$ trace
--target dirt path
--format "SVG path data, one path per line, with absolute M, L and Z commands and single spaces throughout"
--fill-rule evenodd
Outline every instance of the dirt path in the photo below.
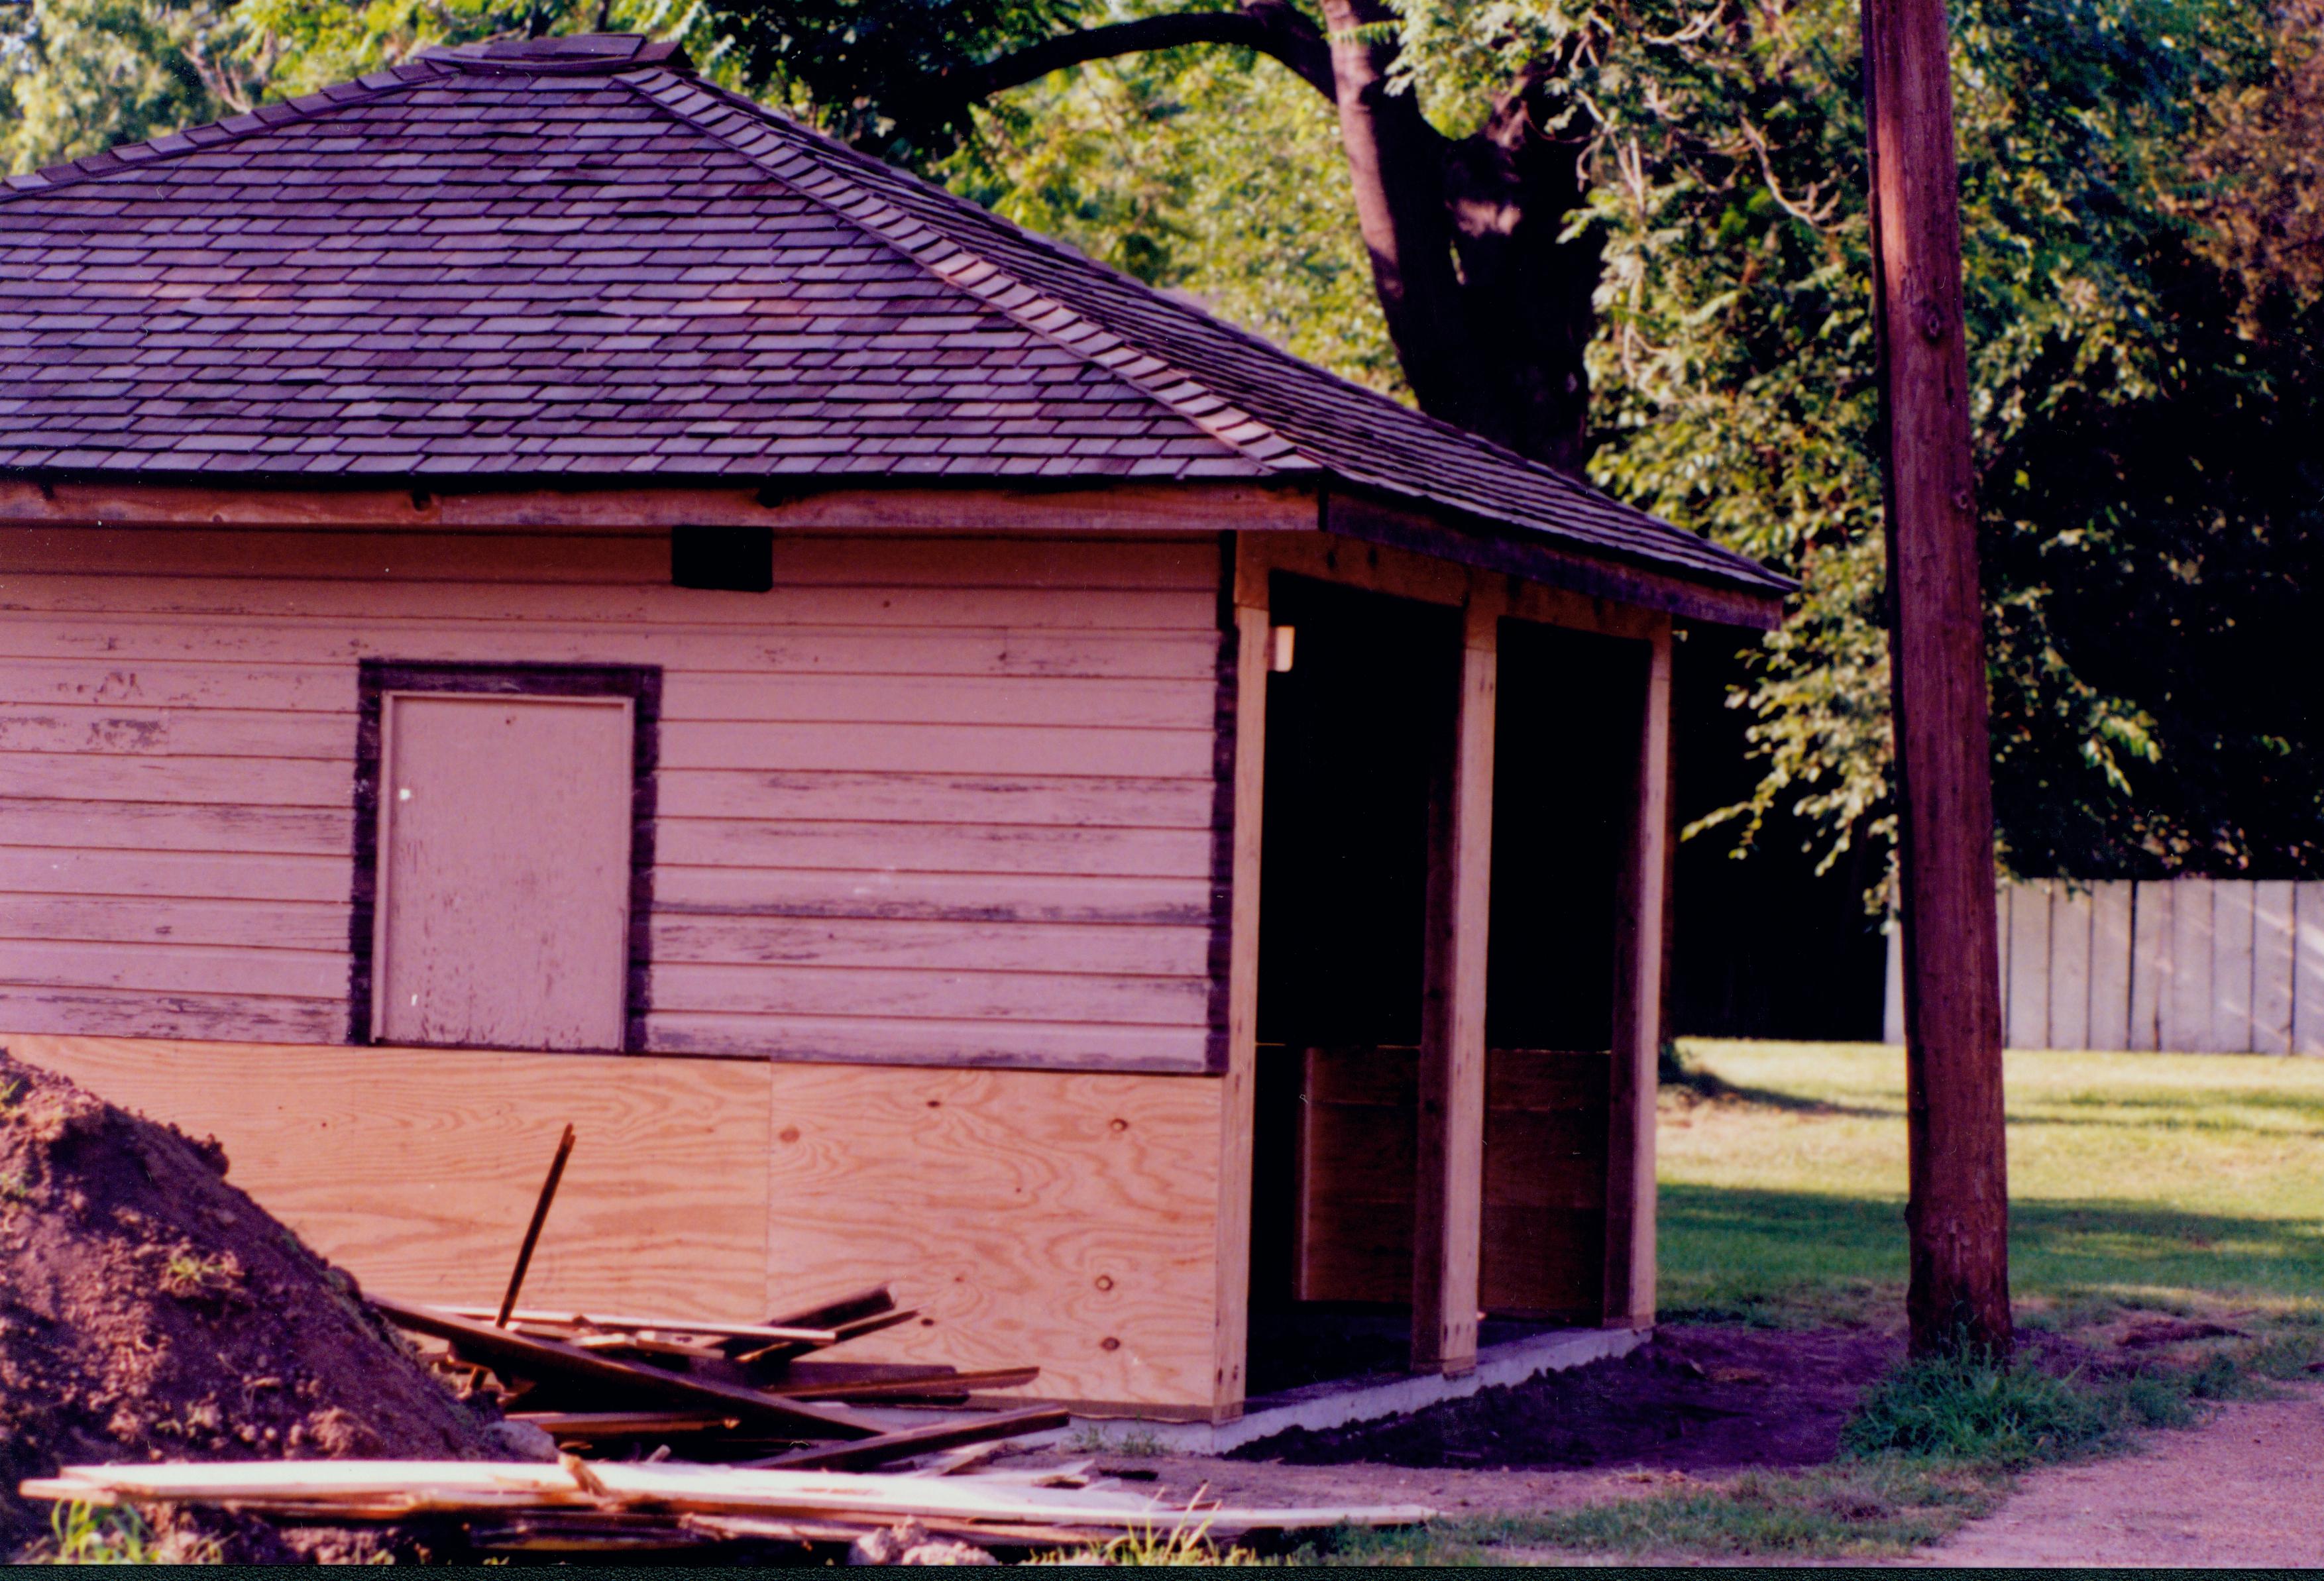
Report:
M 2308 1386 L 2289 1399 L 2227 1404 L 2211 1422 L 2192 1430 L 2154 1434 L 2140 1454 L 2031 1474 L 2003 1509 L 1920 1557 L 1919 1562 L 1952 1566 L 2076 1566 L 2310 1567 L 2324 1565 L 2324 1387 Z

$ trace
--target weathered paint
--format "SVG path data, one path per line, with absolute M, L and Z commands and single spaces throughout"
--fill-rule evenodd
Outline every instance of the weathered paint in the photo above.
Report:
M 793 1059 L 1195 1071 L 1214 1057 L 1210 983 L 1219 557 L 1216 538 L 807 538 L 778 542 L 775 592 L 762 595 L 672 588 L 661 530 L 539 531 L 1 529 L 0 1026 L 23 1031 L 326 1044 L 346 1035 L 358 662 L 657 665 L 663 672 L 646 1051 Z

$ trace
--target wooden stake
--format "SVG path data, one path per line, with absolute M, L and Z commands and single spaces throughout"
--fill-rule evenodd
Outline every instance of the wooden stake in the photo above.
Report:
M 2006 1163 L 1987 681 L 1976 538 L 1977 519 L 1961 288 L 1960 229 L 1946 23 L 1942 0 L 1862 0 L 1877 323 L 1882 365 L 1886 534 L 1892 607 L 1891 662 L 1901 838 L 1904 1005 L 1910 1156 L 1908 1315 L 1914 1352 L 1926 1356 L 1966 1344 L 2005 1352 L 2012 1339 L 2007 1283 Z
M 507 1290 L 498 1310 L 494 1325 L 503 1328 L 508 1326 L 544 1223 L 576 1140 L 575 1127 L 568 1122 L 565 1126 L 521 1244 Z

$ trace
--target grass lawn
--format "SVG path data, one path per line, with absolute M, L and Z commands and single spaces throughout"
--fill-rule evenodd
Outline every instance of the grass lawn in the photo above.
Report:
M 2324 1062 L 2262 1056 L 2011 1051 L 2006 1061 L 2014 1285 L 2021 1319 L 2070 1326 L 2119 1306 L 2289 1312 L 2324 1301 Z M 1905 1144 L 1903 1052 L 1878 1045 L 1688 1041 L 1678 1051 L 1694 1082 L 1665 1089 L 1659 1132 L 1661 1305 L 1665 1317 L 1724 1314 L 1775 1322 L 1897 1316 L 1904 1272 Z

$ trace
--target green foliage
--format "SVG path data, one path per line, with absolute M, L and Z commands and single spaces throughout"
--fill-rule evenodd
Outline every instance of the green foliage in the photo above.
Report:
M 2064 1457 L 2099 1443 L 2114 1425 L 2098 1402 L 2070 1382 L 2029 1367 L 1997 1365 L 1985 1356 L 1964 1355 L 1909 1362 L 1869 1393 L 1842 1433 L 1845 1451 L 1859 1457 L 1886 1453 L 2015 1468 Z
M 98 1506 L 76 1502 L 57 1504 L 52 1510 L 51 1521 L 53 1542 L 48 1561 L 58 1565 L 150 1565 L 170 1563 L 220 1563 L 219 1545 L 208 1540 L 188 1546 L 158 1541 L 148 1525 L 134 1509 L 125 1506 Z
M 1405 389 L 1371 284 L 1331 106 L 1287 70 L 1242 51 L 1190 48 L 1095 63 L 1008 94 L 975 116 L 976 136 L 937 168 L 952 186 L 1028 228 L 1067 241 L 1086 254 L 1163 290 L 1187 294 L 1215 313 L 1346 377 L 1399 396 Z
M 141 140 L 250 106 L 251 75 L 236 57 L 237 34 L 227 20 L 228 0 L 29 0 L 28 4 L 0 6 L 0 173 L 17 173 L 102 151 L 118 142 Z

